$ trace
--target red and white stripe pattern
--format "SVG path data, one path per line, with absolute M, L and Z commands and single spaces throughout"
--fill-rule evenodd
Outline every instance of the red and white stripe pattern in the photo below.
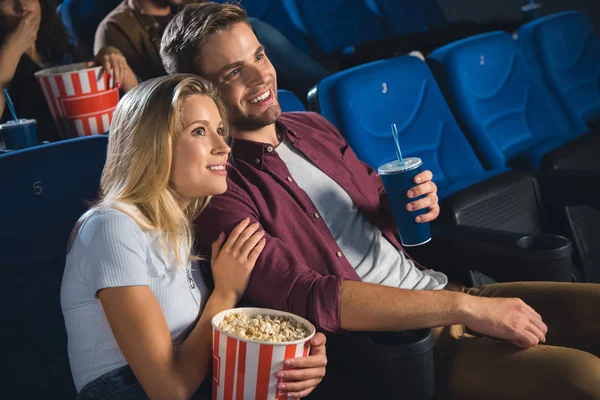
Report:
M 110 85 L 106 74 L 101 67 L 86 68 L 84 63 L 47 69 L 37 72 L 35 75 L 41 87 L 50 110 L 60 131 L 65 138 L 102 134 L 108 132 L 115 108 L 119 99 L 118 89 L 107 89 Z
M 213 400 L 272 400 L 287 399 L 287 395 L 279 393 L 276 385 L 284 380 L 276 377 L 277 371 L 284 369 L 283 361 L 308 355 L 310 347 L 309 342 L 297 344 L 266 344 L 242 341 L 233 337 L 229 337 L 213 328 Z

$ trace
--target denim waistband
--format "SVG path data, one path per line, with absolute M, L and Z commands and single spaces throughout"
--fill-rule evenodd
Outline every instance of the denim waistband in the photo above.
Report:
M 148 398 L 132 370 L 128 365 L 127 365 L 104 374 L 85 385 L 79 393 L 76 400 L 146 400 Z M 194 400 L 211 400 L 211 373 L 209 373 L 204 381 L 192 398 Z

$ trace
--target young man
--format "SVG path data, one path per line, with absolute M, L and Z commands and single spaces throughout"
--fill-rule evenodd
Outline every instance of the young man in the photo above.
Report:
M 449 396 L 464 399 L 600 399 L 600 321 L 595 314 L 600 307 L 600 285 L 560 283 L 507 283 L 478 288 L 455 288 L 442 273 L 420 269 L 400 247 L 382 184 L 372 169 L 360 162 L 338 131 L 327 121 L 315 113 L 282 113 L 277 100 L 276 73 L 240 8 L 231 5 L 205 4 L 185 7 L 166 27 L 161 46 L 161 57 L 168 73 L 188 72 L 200 74 L 220 86 L 233 130 L 232 157 L 227 194 L 213 198 L 208 208 L 196 222 L 196 233 L 203 257 L 210 254 L 210 245 L 222 231 L 228 233 L 245 216 L 261 223 L 268 241 L 250 280 L 247 293 L 250 300 L 263 306 L 284 309 L 307 317 L 322 330 L 333 333 L 348 331 L 402 331 L 420 328 L 435 328 L 436 352 L 448 355 L 438 367 L 445 370 Z M 410 198 L 426 192 L 428 196 L 412 203 L 413 209 L 431 208 L 422 220 L 430 220 L 438 216 L 436 189 L 429 171 L 419 175 L 421 183 L 407 193 Z
M 160 59 L 159 51 L 162 34 L 168 22 L 185 4 L 203 4 L 204 0 L 125 0 L 102 20 L 96 32 L 94 47 L 94 54 L 104 46 L 109 45 L 117 48 L 123 53 L 131 67 L 141 80 L 145 80 L 166 74 Z M 293 45 L 274 27 L 260 20 L 248 18 L 256 35 L 260 38 L 279 73 L 280 86 L 297 94 L 300 98 L 304 99 L 309 89 L 330 74 L 327 69 Z

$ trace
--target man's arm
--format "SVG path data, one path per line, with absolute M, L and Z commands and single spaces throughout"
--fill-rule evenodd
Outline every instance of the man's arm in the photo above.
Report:
M 488 298 L 472 296 L 464 293 L 441 290 L 436 291 L 426 290 L 406 290 L 361 282 L 343 281 L 341 293 L 341 328 L 350 331 L 402 331 L 414 329 L 462 324 L 477 332 L 489 336 L 507 340 L 521 347 L 529 347 L 545 341 L 547 328 L 539 314 L 520 299 L 516 298 Z
M 303 316 L 310 320 L 322 330 L 333 332 L 339 330 L 339 303 L 342 278 L 337 276 L 320 274 L 313 268 L 298 261 L 290 247 L 292 244 L 282 242 L 279 238 L 271 236 L 267 230 L 265 234 L 266 245 L 258 259 L 250 279 L 246 293 L 246 297 L 258 305 L 285 310 Z M 227 234 L 243 219 L 249 217 L 251 223 L 261 221 L 257 209 L 247 195 L 233 191 L 230 184 L 230 189 L 226 194 L 214 197 L 208 207 L 196 220 L 194 224 L 201 257 L 206 258 L 210 256 L 210 244 L 223 232 Z
M 336 276 L 318 273 L 312 268 L 297 261 L 290 248 L 294 243 L 285 243 L 266 232 L 267 243 L 252 273 L 246 294 L 252 301 L 264 306 L 286 310 L 307 318 L 321 329 L 334 333 L 341 329 L 351 331 L 399 331 L 456 324 L 463 324 L 480 333 L 509 340 L 521 346 L 534 345 L 545 338 L 546 328 L 538 314 L 519 299 L 482 298 L 451 291 L 407 290 L 348 280 Z M 221 232 L 229 233 L 238 222 L 249 216 L 252 222 L 260 220 L 257 210 L 249 197 L 231 190 L 224 195 L 215 197 L 207 209 L 196 221 L 196 234 L 203 251 L 200 256 L 207 257 L 211 244 Z

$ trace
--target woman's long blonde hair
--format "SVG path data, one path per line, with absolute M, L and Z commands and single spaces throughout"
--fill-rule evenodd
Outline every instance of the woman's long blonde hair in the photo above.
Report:
M 101 207 L 112 207 L 127 213 L 145 230 L 153 230 L 159 232 L 161 246 L 166 252 L 175 256 L 179 266 L 192 260 L 193 233 L 192 222 L 208 204 L 211 196 L 195 199 L 183 210 L 179 204 L 180 196 L 173 190 L 170 180 L 174 146 L 183 127 L 182 114 L 183 103 L 190 96 L 200 94 L 208 96 L 215 102 L 224 124 L 224 132 L 229 133 L 225 107 L 216 90 L 210 82 L 198 76 L 189 74 L 175 74 L 148 80 L 133 89 L 120 100 L 111 123 L 107 156 L 101 179 L 101 198 L 91 210 Z M 188 260 L 182 259 L 181 249 L 188 249 Z

